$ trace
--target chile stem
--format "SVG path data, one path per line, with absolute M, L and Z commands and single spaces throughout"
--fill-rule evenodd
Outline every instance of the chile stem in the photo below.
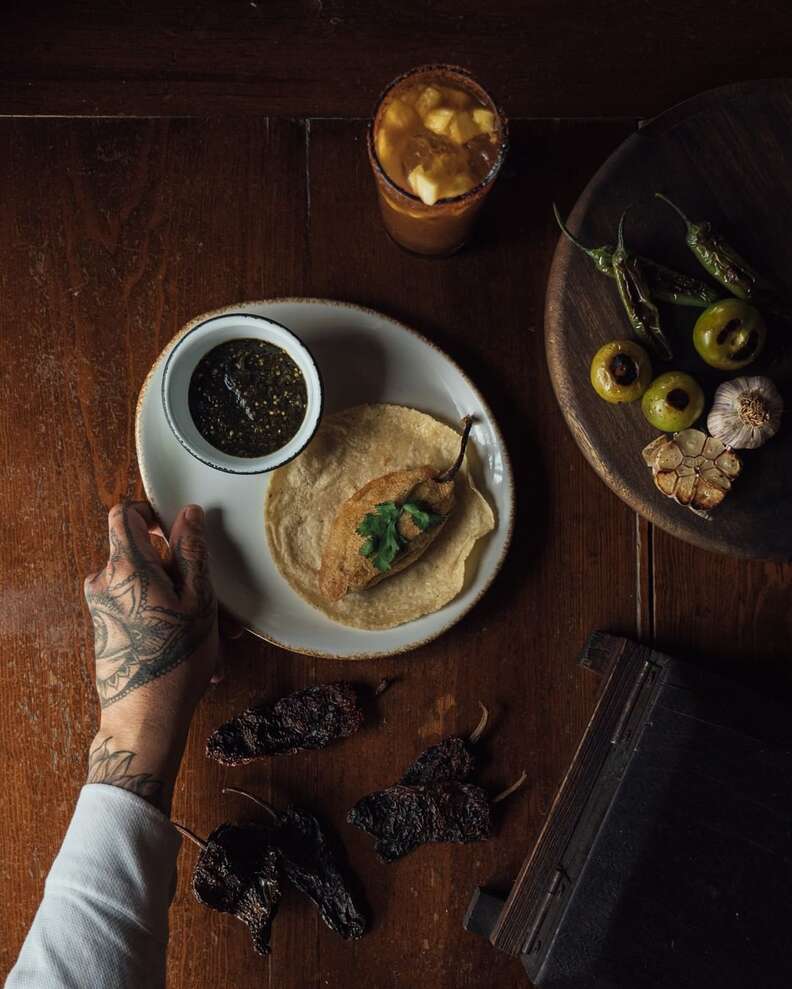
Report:
M 691 225 L 690 220 L 678 205 L 677 205 L 663 193 L 655 192 L 653 196 L 663 201 L 677 213 L 688 228 Z
M 552 206 L 556 220 L 562 232 L 571 243 L 590 256 L 592 256 L 592 250 L 584 245 L 578 238 L 573 235 L 563 221 L 555 202 Z
M 489 719 L 489 712 L 485 705 L 479 700 L 479 705 L 482 711 L 482 715 L 478 724 L 471 734 L 468 740 L 470 744 L 475 745 L 480 739 L 484 733 Z
M 493 798 L 490 803 L 494 804 L 498 803 L 505 799 L 524 785 L 527 779 L 527 774 L 524 770 L 520 777 L 512 784 Z
M 207 843 L 196 835 L 189 829 L 184 826 L 174 822 L 172 823 L 176 830 L 191 841 L 202 850 L 206 850 Z
M 461 439 L 459 452 L 455 462 L 452 466 L 442 473 L 436 476 L 435 480 L 439 483 L 444 483 L 453 479 L 461 467 L 464 459 L 469 436 L 473 423 L 473 416 L 465 416 L 462 421 L 464 427 Z
M 280 816 L 278 812 L 272 805 L 244 790 L 232 787 L 222 787 L 222 794 L 232 793 L 240 795 L 252 801 L 272 815 L 273 818 L 277 820 Z

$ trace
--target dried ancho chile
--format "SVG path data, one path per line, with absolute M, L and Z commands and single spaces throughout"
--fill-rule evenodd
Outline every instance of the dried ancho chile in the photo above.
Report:
M 272 818 L 272 823 L 222 824 L 204 841 L 179 824 L 174 826 L 202 849 L 193 872 L 192 887 L 197 900 L 212 909 L 231 914 L 248 926 L 254 948 L 261 956 L 269 953 L 270 929 L 280 901 L 283 876 L 316 904 L 323 920 L 331 929 L 347 939 L 359 939 L 366 931 L 367 919 L 341 872 L 338 862 L 317 819 L 306 811 L 293 807 L 281 812 L 245 791 L 227 787 L 223 792 L 233 792 L 244 796 L 266 809 Z
M 323 920 L 329 928 L 347 939 L 357 939 L 365 933 L 367 925 L 366 917 L 347 885 L 335 857 L 316 817 L 301 808 L 291 807 L 281 812 L 243 790 L 227 787 L 223 792 L 237 793 L 250 799 L 267 810 L 273 820 L 272 825 L 266 828 L 266 839 L 280 854 L 284 873 L 291 883 L 315 903 Z
M 281 898 L 280 868 L 280 856 L 277 850 L 266 845 L 266 832 L 257 825 L 223 824 L 213 831 L 205 842 L 195 836 L 188 829 L 176 824 L 178 830 L 202 848 L 193 873 L 192 888 L 198 901 L 214 910 L 231 914 L 248 926 L 254 948 L 259 955 L 268 955 L 271 926 Z
M 490 803 L 487 794 L 479 786 L 453 781 L 448 781 L 424 786 L 406 786 L 398 784 L 364 797 L 349 812 L 347 819 L 350 823 L 372 835 L 376 840 L 375 849 L 384 862 L 394 861 L 420 845 L 431 842 L 471 842 L 488 838 L 491 833 Z
M 471 751 L 471 747 L 476 745 L 485 731 L 489 716 L 486 708 L 482 705 L 482 717 L 478 725 L 467 739 L 456 736 L 447 737 L 437 744 L 426 749 L 403 774 L 400 783 L 409 786 L 424 785 L 451 781 L 464 782 L 471 777 L 476 767 L 475 757 Z
M 471 842 L 487 839 L 492 832 L 491 806 L 506 797 L 525 782 L 526 774 L 504 792 L 492 798 L 480 787 L 468 781 L 476 766 L 471 747 L 479 741 L 487 724 L 488 712 L 482 705 L 483 714 L 480 723 L 467 740 L 453 735 L 424 751 L 407 770 L 398 784 L 365 796 L 351 809 L 347 821 L 376 838 L 375 849 L 384 862 L 394 861 L 421 845 L 432 842 Z
M 364 717 L 354 685 L 344 681 L 313 686 L 281 698 L 273 704 L 252 707 L 215 730 L 209 737 L 206 748 L 206 755 L 225 765 L 234 766 L 243 765 L 263 756 L 292 753 L 302 750 L 323 748 L 335 741 L 353 735 L 362 725 Z

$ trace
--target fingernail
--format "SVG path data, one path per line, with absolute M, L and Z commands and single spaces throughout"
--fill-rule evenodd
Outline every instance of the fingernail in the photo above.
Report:
M 185 510 L 185 517 L 188 522 L 195 524 L 202 524 L 204 517 L 204 513 L 202 507 L 198 505 L 188 505 Z

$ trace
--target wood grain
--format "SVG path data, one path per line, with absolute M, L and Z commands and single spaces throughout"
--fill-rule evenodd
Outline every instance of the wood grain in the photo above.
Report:
M 302 116 L 369 116 L 377 94 L 388 81 L 411 66 L 439 60 L 467 65 L 499 96 L 510 116 L 578 117 L 649 116 L 701 90 L 732 81 L 789 74 L 790 11 L 780 0 L 757 0 L 752 5 L 696 0 L 659 0 L 650 4 L 600 0 L 595 11 L 587 0 L 517 0 L 377 3 L 372 0 L 298 0 L 286 4 L 259 0 L 137 0 L 132 4 L 110 4 L 97 0 L 44 0 L 5 5 L 0 43 L 0 109 L 1 113 L 98 115 L 275 114 Z
M 202 749 L 209 730 L 257 697 L 273 697 L 317 680 L 351 675 L 348 665 L 286 654 L 248 636 L 229 649 L 228 678 L 206 695 L 194 723 L 174 802 L 174 817 L 204 835 L 223 819 L 255 817 L 240 798 L 219 795 L 224 783 L 246 787 L 280 806 L 292 799 L 318 812 L 343 839 L 372 908 L 373 931 L 357 944 L 346 944 L 323 927 L 310 903 L 287 895 L 267 963 L 253 956 L 241 925 L 197 906 L 187 886 L 196 851 L 185 847 L 170 921 L 169 986 L 199 989 L 231 984 L 297 989 L 365 982 L 374 986 L 457 988 L 525 985 L 519 966 L 461 928 L 465 906 L 476 883 L 506 889 L 536 833 L 593 706 L 596 687 L 574 664 L 592 625 L 635 635 L 636 563 L 633 515 L 589 471 L 557 413 L 543 361 L 540 325 L 545 277 L 555 238 L 547 201 L 573 198 L 593 168 L 630 130 L 624 123 L 515 124 L 513 153 L 483 216 L 477 242 L 455 259 L 416 260 L 390 243 L 381 227 L 358 122 L 235 121 L 5 121 L 0 126 L 0 179 L 15 195 L 4 199 L 0 225 L 6 256 L 1 272 L 0 432 L 3 571 L 0 742 L 7 778 L 9 841 L 0 851 L 0 873 L 6 904 L 0 973 L 13 963 L 83 778 L 86 748 L 95 726 L 87 619 L 81 601 L 81 578 L 105 557 L 105 507 L 127 491 L 138 491 L 132 437 L 135 398 L 149 363 L 190 315 L 236 299 L 301 293 L 351 299 L 405 319 L 449 351 L 481 387 L 505 429 L 519 484 L 518 528 L 513 551 L 495 586 L 468 617 L 443 638 L 407 657 L 359 664 L 353 675 L 370 684 L 389 674 L 400 678 L 380 700 L 377 716 L 363 733 L 333 748 L 227 771 L 206 761 Z M 359 796 L 395 779 L 418 751 L 449 731 L 465 732 L 477 721 L 479 699 L 489 705 L 494 719 L 481 779 L 494 789 L 528 769 L 531 784 L 499 810 L 495 840 L 481 845 L 428 847 L 389 867 L 376 861 L 369 838 L 344 824 L 345 812 Z
M 762 270 L 783 273 L 791 267 L 792 249 L 783 217 L 789 191 L 792 109 L 792 82 L 781 81 L 734 87 L 704 96 L 643 127 L 598 170 L 573 210 L 571 225 L 587 244 L 611 243 L 622 211 L 630 204 L 642 204 L 629 215 L 628 238 L 632 249 L 694 274 L 699 266 L 684 244 L 684 227 L 665 205 L 651 199 L 654 190 L 665 190 L 695 219 L 707 219 Z M 742 454 L 743 474 L 711 520 L 703 519 L 657 492 L 640 450 L 659 433 L 644 420 L 639 403 L 614 407 L 600 400 L 588 383 L 588 371 L 592 356 L 605 341 L 632 336 L 613 282 L 596 271 L 588 257 L 565 240 L 559 243 L 548 284 L 546 323 L 548 363 L 562 411 L 586 458 L 620 497 L 656 525 L 703 548 L 749 558 L 792 559 L 792 478 L 786 466 L 792 453 L 792 430 L 786 429 L 766 448 Z M 692 347 L 692 328 L 699 311 L 679 307 L 663 307 L 663 318 L 676 355 L 668 365 L 654 360 L 655 375 L 671 368 L 690 372 L 701 383 L 709 402 L 720 381 L 733 376 L 708 369 Z M 792 356 L 781 344 L 788 327 L 770 320 L 770 346 L 751 366 L 750 374 L 770 374 L 784 393 L 792 383 Z

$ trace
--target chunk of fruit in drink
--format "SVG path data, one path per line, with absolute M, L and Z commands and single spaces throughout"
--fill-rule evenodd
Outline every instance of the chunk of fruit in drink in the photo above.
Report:
M 424 117 L 432 110 L 439 106 L 443 100 L 440 90 L 430 84 L 422 89 L 415 103 L 415 107 L 420 116 Z
M 442 134 L 447 131 L 454 116 L 454 112 L 451 108 L 445 107 L 437 107 L 427 113 L 424 119 L 424 126 L 431 131 L 437 134 Z
M 449 125 L 448 132 L 450 138 L 458 144 L 464 144 L 475 136 L 480 133 L 479 129 L 475 123 L 473 117 L 466 111 L 460 110 L 455 113 Z
M 433 205 L 439 197 L 439 186 L 437 180 L 427 173 L 423 165 L 418 164 L 408 175 L 408 182 L 413 192 L 427 205 Z
M 490 134 L 495 132 L 495 116 L 493 112 L 485 108 L 478 107 L 473 110 L 472 117 L 475 124 L 479 131 Z
M 384 112 L 382 123 L 384 127 L 394 130 L 404 131 L 420 127 L 420 120 L 414 109 L 402 100 L 398 99 L 393 99 Z

